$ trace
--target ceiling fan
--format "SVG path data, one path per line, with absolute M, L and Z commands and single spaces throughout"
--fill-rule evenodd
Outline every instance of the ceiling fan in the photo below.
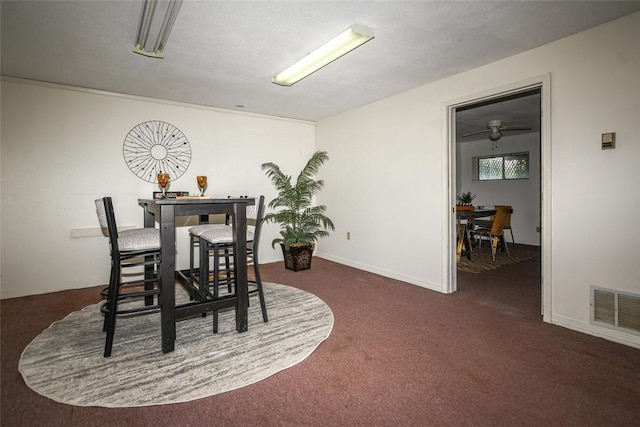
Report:
M 492 120 L 487 123 L 487 129 L 464 134 L 463 137 L 466 137 L 483 133 L 489 133 L 488 138 L 492 141 L 496 141 L 500 139 L 504 131 L 527 130 L 531 130 L 531 127 L 523 126 L 513 126 L 511 127 L 503 126 L 502 120 Z

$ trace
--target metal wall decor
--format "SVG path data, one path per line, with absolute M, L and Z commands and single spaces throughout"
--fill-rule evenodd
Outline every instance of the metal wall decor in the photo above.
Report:
M 157 173 L 162 172 L 169 173 L 171 180 L 174 181 L 185 173 L 191 161 L 191 147 L 185 135 L 173 125 L 163 121 L 154 120 L 137 124 L 125 137 L 123 148 L 123 155 L 125 162 L 131 171 L 142 180 L 152 183 L 157 183 Z

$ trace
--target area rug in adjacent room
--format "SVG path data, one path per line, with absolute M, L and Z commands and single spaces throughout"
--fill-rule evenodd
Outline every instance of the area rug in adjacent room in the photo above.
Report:
M 474 247 L 471 253 L 471 261 L 463 254 L 457 265 L 458 270 L 471 273 L 481 273 L 505 266 L 514 264 L 539 256 L 539 248 L 525 245 L 509 245 L 510 256 L 505 252 L 497 252 L 495 262 L 492 258 L 492 251 L 488 243 L 481 247 Z
M 240 388 L 264 379 L 305 359 L 329 336 L 333 326 L 333 313 L 323 301 L 311 293 L 281 284 L 263 283 L 270 322 L 263 323 L 258 298 L 252 298 L 249 310 L 249 331 L 242 333 L 235 332 L 235 313 L 231 309 L 220 313 L 218 334 L 212 334 L 212 315 L 184 320 L 177 323 L 177 336 L 174 352 L 163 354 L 161 348 L 159 313 L 118 319 L 111 358 L 103 358 L 104 336 L 102 330 L 103 319 L 97 304 L 86 307 L 53 324 L 32 341 L 23 351 L 19 364 L 19 369 L 27 385 L 38 393 L 59 402 L 78 406 L 133 407 L 185 402 Z M 176 299 L 185 298 L 181 290 L 176 294 Z

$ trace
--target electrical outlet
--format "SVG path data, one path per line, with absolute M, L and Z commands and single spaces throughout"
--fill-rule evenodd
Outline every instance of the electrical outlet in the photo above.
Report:
M 351 239 L 351 233 L 349 232 L 347 232 L 346 239 L 349 240 Z

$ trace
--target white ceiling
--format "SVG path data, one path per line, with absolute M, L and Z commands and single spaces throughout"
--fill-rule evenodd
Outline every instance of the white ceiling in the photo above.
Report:
M 1 0 L 1 70 L 3 75 L 263 114 L 314 121 L 525 51 L 639 10 L 640 1 L 284 1 L 275 0 L 255 1 L 184 1 L 166 47 L 164 59 L 147 58 L 132 52 L 142 1 L 15 1 Z M 354 23 L 359 23 L 373 28 L 375 39 L 291 87 L 282 87 L 271 83 L 271 77 Z M 501 112 L 491 111 L 489 115 L 467 112 L 468 120 L 460 124 L 459 134 L 486 126 L 488 120 L 500 118 L 508 125 L 523 125 L 529 120 L 524 112 L 512 120 L 509 114 L 520 109 L 509 108 Z

